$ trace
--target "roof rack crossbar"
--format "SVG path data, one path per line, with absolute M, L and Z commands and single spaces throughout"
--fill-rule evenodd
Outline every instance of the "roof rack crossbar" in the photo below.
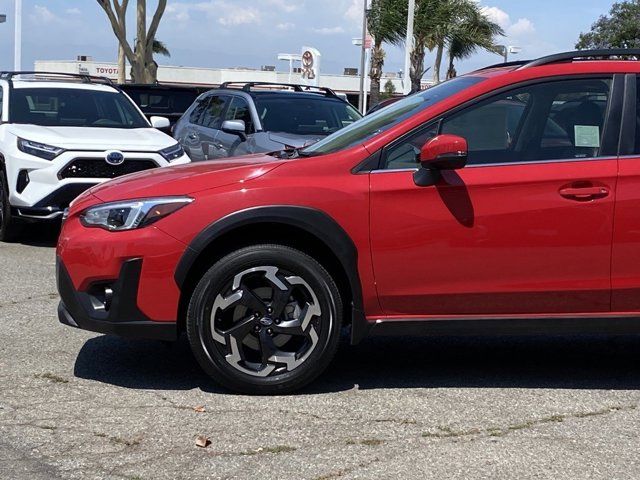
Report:
M 0 71 L 0 79 L 11 81 L 15 76 L 30 75 L 35 75 L 54 77 L 58 76 L 76 78 L 81 80 L 86 83 L 99 83 L 111 86 L 115 86 L 112 80 L 107 77 L 99 76 L 94 76 L 87 74 L 79 74 L 64 72 L 31 71 Z
M 586 59 L 608 57 L 635 57 L 635 61 L 640 59 L 640 49 L 596 49 L 594 50 L 581 50 L 561 53 L 543 57 L 533 61 L 528 62 L 520 67 L 519 69 L 523 69 L 541 66 L 555 63 L 564 62 L 580 59 Z
M 271 86 L 288 87 L 297 92 L 312 92 L 312 88 L 321 91 L 312 93 L 318 93 L 322 92 L 325 96 L 338 97 L 334 90 L 327 87 L 322 87 L 309 85 L 288 83 L 272 82 L 239 82 L 231 81 L 222 83 L 219 87 L 221 89 L 229 88 L 233 85 L 242 85 L 241 89 L 246 92 L 250 92 L 252 87 L 257 86 Z

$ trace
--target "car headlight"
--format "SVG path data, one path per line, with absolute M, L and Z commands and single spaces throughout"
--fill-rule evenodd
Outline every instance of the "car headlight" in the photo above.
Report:
M 17 146 L 20 151 L 31 155 L 51 161 L 64 152 L 65 149 L 41 143 L 28 140 L 21 138 L 17 138 Z
M 179 158 L 183 156 L 185 152 L 181 144 L 177 142 L 177 144 L 171 146 L 167 148 L 160 150 L 159 154 L 163 156 L 166 160 L 170 162 Z
M 192 202 L 193 198 L 185 197 L 162 197 L 109 203 L 93 206 L 84 211 L 80 216 L 81 223 L 86 227 L 96 227 L 111 231 L 117 231 L 130 230 L 145 227 L 177 211 Z

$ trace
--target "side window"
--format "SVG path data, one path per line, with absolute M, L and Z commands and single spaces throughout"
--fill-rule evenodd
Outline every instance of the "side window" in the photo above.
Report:
M 599 157 L 605 117 L 611 91 L 611 79 L 581 79 L 556 81 L 524 87 L 498 96 L 466 109 L 443 121 L 441 133 L 454 134 L 466 138 L 469 145 L 469 164 L 483 164 L 551 160 L 590 158 Z
M 400 169 L 413 169 L 419 167 L 419 156 L 422 146 L 429 140 L 437 135 L 438 131 L 438 124 L 436 123 L 421 129 L 394 145 L 387 148 L 384 157 L 383 169 L 391 170 Z
M 195 108 L 191 112 L 189 118 L 189 122 L 193 124 L 200 124 L 200 119 L 209 102 L 209 97 L 205 97 L 197 101 Z
M 218 96 L 209 96 L 209 102 L 199 122 L 203 127 L 215 129 L 219 129 L 222 122 L 222 115 L 226 105 L 228 102 L 228 97 Z
M 240 120 L 244 121 L 246 129 L 246 133 L 254 133 L 254 128 L 250 108 L 248 102 L 244 98 L 238 97 L 233 97 L 230 105 L 225 117 L 225 120 Z

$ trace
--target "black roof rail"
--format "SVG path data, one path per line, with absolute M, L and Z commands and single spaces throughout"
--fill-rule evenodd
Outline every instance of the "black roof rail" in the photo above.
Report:
M 595 49 L 593 50 L 582 50 L 567 52 L 546 56 L 527 63 L 518 69 L 522 69 L 536 67 L 555 63 L 566 62 L 578 59 L 599 59 L 609 57 L 635 57 L 636 60 L 640 59 L 640 49 Z
M 274 82 L 237 82 L 229 81 L 221 84 L 218 88 L 223 89 L 230 88 L 231 85 L 241 85 L 241 89 L 246 92 L 250 92 L 252 87 L 258 86 L 258 87 L 262 86 L 266 87 L 270 86 L 275 87 L 286 87 L 291 88 L 296 92 L 303 92 L 325 94 L 323 95 L 339 98 L 335 91 L 327 87 L 321 87 L 309 85 Z M 317 90 L 315 92 L 311 89 Z
M 91 83 L 104 84 L 118 88 L 111 79 L 101 76 L 94 76 L 86 74 L 79 74 L 63 72 L 32 71 L 31 71 L 0 71 L 0 79 L 12 81 L 14 77 L 19 76 L 28 75 L 48 77 L 49 80 L 54 79 L 56 77 L 68 77 L 81 80 L 85 83 Z
M 507 67 L 516 67 L 524 65 L 531 62 L 533 60 L 519 60 L 517 61 L 505 62 L 489 65 L 476 70 L 477 72 L 496 68 Z

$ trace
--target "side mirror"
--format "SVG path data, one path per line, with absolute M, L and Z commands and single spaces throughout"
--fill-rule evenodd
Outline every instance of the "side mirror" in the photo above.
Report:
M 231 134 L 235 134 L 241 137 L 244 142 L 246 139 L 246 128 L 244 120 L 225 120 L 221 126 L 221 130 L 227 133 Z
M 153 128 L 160 129 L 168 129 L 170 126 L 170 122 L 168 118 L 160 116 L 151 116 L 150 118 L 150 122 Z
M 443 134 L 435 137 L 426 142 L 420 151 L 419 158 L 422 167 L 414 175 L 414 180 L 417 186 L 428 186 L 435 185 L 441 177 L 441 171 L 446 170 L 455 170 L 463 168 L 466 166 L 468 154 L 468 145 L 466 139 L 459 136 L 447 134 Z

